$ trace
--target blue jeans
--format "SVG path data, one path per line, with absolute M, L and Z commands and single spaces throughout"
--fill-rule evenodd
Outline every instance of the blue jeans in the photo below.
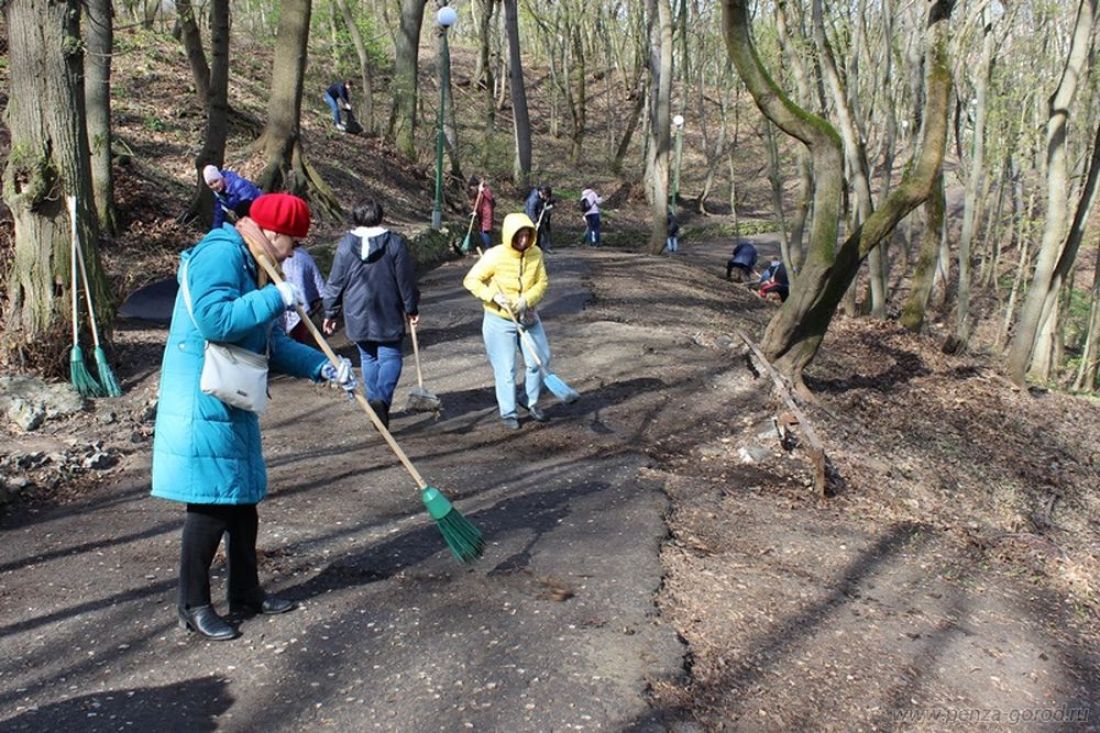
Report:
M 586 227 L 585 238 L 585 243 L 591 246 L 599 246 L 600 242 L 600 213 L 585 214 Z
M 666 249 L 671 253 L 678 251 L 678 238 L 674 236 L 668 236 L 666 242 Z
M 482 249 L 485 250 L 489 249 L 492 245 L 491 232 L 489 231 L 481 231 L 480 235 L 482 243 Z
M 322 96 L 332 112 L 334 124 L 339 124 L 342 122 L 340 109 L 337 100 L 327 93 Z
M 496 397 L 501 418 L 516 417 L 516 390 L 515 375 L 517 342 L 520 343 L 526 369 L 525 378 L 525 389 L 528 406 L 536 405 L 540 396 L 543 381 L 541 372 L 529 352 L 527 340 L 520 338 L 517 326 L 510 320 L 485 311 L 482 331 L 488 357 L 494 373 Z M 541 321 L 525 329 L 536 345 L 538 355 L 544 365 L 549 368 L 551 352 Z
M 361 359 L 361 368 L 364 387 L 368 401 L 382 401 L 388 406 L 392 404 L 395 390 L 401 374 L 403 363 L 401 341 L 383 342 L 364 341 L 357 343 Z

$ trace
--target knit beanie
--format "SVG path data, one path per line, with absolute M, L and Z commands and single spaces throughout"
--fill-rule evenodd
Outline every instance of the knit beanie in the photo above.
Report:
M 203 170 L 203 176 L 206 183 L 208 185 L 215 183 L 222 180 L 223 176 L 217 167 L 213 165 L 206 165 Z
M 308 233 L 311 221 L 311 216 L 308 206 L 304 200 L 294 195 L 283 193 L 263 194 L 252 203 L 249 215 L 261 228 L 298 239 L 305 238 Z

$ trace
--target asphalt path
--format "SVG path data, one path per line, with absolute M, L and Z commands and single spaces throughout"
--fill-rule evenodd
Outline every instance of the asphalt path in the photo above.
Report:
M 682 670 L 684 648 L 653 606 L 661 578 L 658 550 L 666 536 L 662 488 L 638 476 L 647 461 L 599 410 L 612 408 L 590 344 L 576 337 L 582 312 L 591 299 L 585 283 L 587 252 L 568 250 L 550 256 L 551 293 L 542 311 L 555 353 L 554 370 L 584 394 L 569 407 L 544 396 L 552 422 L 509 432 L 500 427 L 480 331 L 481 308 L 460 286 L 468 262 L 451 262 L 423 276 L 421 345 L 426 385 L 445 402 L 442 416 L 396 412 L 390 428 L 427 481 L 454 494 L 458 508 L 483 531 L 487 544 L 484 558 L 469 568 L 453 560 L 419 500 L 417 488 L 358 409 L 331 390 L 297 380 L 275 379 L 272 406 L 263 419 L 271 492 L 260 508 L 261 577 L 269 590 L 298 600 L 300 608 L 283 616 L 244 618 L 239 640 L 210 643 L 177 628 L 174 609 L 181 506 L 148 497 L 148 455 L 140 456 L 117 482 L 67 506 L 6 517 L 0 524 L 0 730 L 448 730 L 618 730 L 650 727 L 646 686 Z M 215 560 L 214 603 L 224 612 L 224 566 Z M 398 408 L 416 378 L 410 357 L 398 391 Z

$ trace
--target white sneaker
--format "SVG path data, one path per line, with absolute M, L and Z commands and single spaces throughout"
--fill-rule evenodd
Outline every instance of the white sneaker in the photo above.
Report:
M 342 131 L 346 131 L 346 125 L 342 123 L 336 123 L 335 126 L 337 130 Z

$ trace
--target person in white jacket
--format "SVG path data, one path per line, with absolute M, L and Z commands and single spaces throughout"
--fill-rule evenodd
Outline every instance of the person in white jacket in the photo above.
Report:
M 602 198 L 590 185 L 581 192 L 581 206 L 586 224 L 584 243 L 594 247 L 600 245 L 600 212 L 599 205 L 604 202 Z

